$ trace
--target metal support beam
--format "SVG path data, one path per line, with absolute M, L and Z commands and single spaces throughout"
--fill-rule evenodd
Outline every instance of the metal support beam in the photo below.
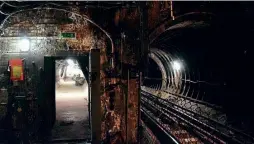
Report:
M 90 88 L 91 105 L 91 121 L 92 127 L 91 125 L 92 133 L 92 142 L 93 144 L 97 144 L 101 143 L 101 109 L 100 90 L 100 49 L 91 49 L 90 54 L 90 83 L 91 89 Z
M 141 136 L 141 121 L 140 104 L 140 100 L 141 94 L 140 94 L 142 82 L 142 78 L 144 74 L 145 76 L 147 72 L 146 68 L 147 68 L 149 46 L 148 33 L 148 11 L 147 2 L 140 2 L 139 8 L 140 16 L 140 47 L 138 55 L 139 55 L 140 59 L 138 60 L 139 68 L 139 95 L 138 104 L 139 102 L 138 108 L 139 112 L 138 114 L 139 118 L 138 123 L 139 130 L 138 131 L 138 140 L 140 144 Z
M 148 28 L 148 7 L 146 2 L 141 2 L 140 5 L 140 33 L 141 49 L 140 53 L 141 59 L 140 68 L 143 73 L 143 75 L 146 75 L 147 73 L 148 55 L 149 49 L 149 45 Z

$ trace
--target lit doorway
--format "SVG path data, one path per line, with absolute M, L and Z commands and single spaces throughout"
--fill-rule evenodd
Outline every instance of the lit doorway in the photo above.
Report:
M 51 133 L 50 139 L 55 140 L 85 140 L 90 139 L 91 135 L 89 121 L 89 106 L 88 108 L 89 100 L 89 86 L 87 78 L 88 78 L 88 70 L 89 60 L 88 56 L 76 56 L 72 57 L 44 57 L 45 71 L 45 76 L 46 80 L 45 89 L 46 92 L 43 99 L 45 100 L 44 111 L 47 111 L 44 116 L 47 124 L 52 128 Z

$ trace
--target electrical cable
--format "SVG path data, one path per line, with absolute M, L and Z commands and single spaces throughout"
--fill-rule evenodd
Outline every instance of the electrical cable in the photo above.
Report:
M 3 4 L 7 4 L 5 5 L 16 8 L 22 8 L 30 6 L 30 5 L 19 6 L 13 5 L 5 1 L 1 0 Z
M 8 14 L 0 10 L 0 14 L 7 16 L 11 15 L 9 14 Z

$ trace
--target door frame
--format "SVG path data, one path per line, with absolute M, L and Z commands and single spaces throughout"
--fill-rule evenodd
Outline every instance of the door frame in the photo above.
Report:
M 72 59 L 76 59 L 78 61 L 82 71 L 83 72 L 88 84 L 88 106 L 89 120 L 91 119 L 90 116 L 91 111 L 90 108 L 90 90 L 89 71 L 89 67 L 90 63 L 89 58 L 89 53 L 85 54 L 87 55 L 76 56 L 76 55 L 71 56 L 65 55 L 67 56 L 44 56 L 44 84 L 42 89 L 43 96 L 42 94 L 40 99 L 41 103 L 39 104 L 41 104 L 40 108 L 41 108 L 43 112 L 42 116 L 44 123 L 43 122 L 43 127 L 51 131 L 55 123 L 56 119 L 56 95 L 55 91 L 56 87 L 55 88 L 56 77 L 56 73 L 55 64 L 56 60 L 68 59 L 68 58 Z

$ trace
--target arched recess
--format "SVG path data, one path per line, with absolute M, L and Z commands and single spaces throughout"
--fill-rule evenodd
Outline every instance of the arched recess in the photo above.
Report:
M 84 16 L 80 14 L 63 9 L 47 7 L 37 7 L 39 8 L 28 9 L 22 10 L 12 13 L 6 17 L 3 21 L 0 26 L 1 32 L 1 37 L 3 38 L 8 37 L 8 32 L 5 31 L 10 27 L 14 25 L 22 30 L 23 27 L 25 32 L 26 31 L 31 31 L 22 26 L 21 22 L 28 22 L 30 27 L 34 27 L 42 22 L 38 21 L 41 19 L 46 19 L 39 16 L 42 16 L 40 15 L 46 16 L 48 12 L 49 13 L 55 13 L 53 14 L 59 13 L 57 14 L 62 13 L 62 15 L 57 17 L 59 18 L 54 21 L 59 24 L 64 25 L 64 23 L 68 23 L 72 21 L 71 23 L 80 27 L 88 25 L 87 22 L 88 22 L 97 28 L 109 39 L 111 47 L 111 52 L 115 51 L 114 50 L 114 45 L 112 39 L 108 33 L 98 25 L 88 18 L 88 16 Z M 66 51 L 76 51 L 76 53 L 80 54 L 85 51 L 88 51 L 90 47 L 91 48 L 95 46 L 100 46 L 102 42 L 101 41 L 97 42 L 100 44 L 95 44 L 95 39 L 89 41 L 92 41 L 89 48 L 85 47 L 86 46 L 81 44 L 84 43 L 84 35 L 86 34 L 82 34 L 82 31 L 76 35 L 80 37 L 76 40 L 62 39 L 58 37 L 59 33 L 59 31 L 58 30 L 58 35 L 50 34 L 49 35 L 45 33 L 42 37 L 44 36 L 48 37 L 49 36 L 52 41 L 50 42 L 52 43 L 54 39 L 58 39 L 58 41 L 54 43 L 60 44 L 61 43 L 65 49 L 58 49 L 58 50 L 54 49 L 54 51 L 54 52 L 50 52 L 48 50 L 43 54 L 48 54 L 53 55 L 57 53 L 53 53 L 60 50 L 59 51 L 65 50 Z M 0 54 L 4 54 L 4 53 L 9 50 L 4 47 L 4 48 L 1 49 L 1 53 Z M 65 19 L 58 19 L 65 15 L 67 21 L 64 22 L 60 21 Z M 40 37 L 40 33 L 36 33 L 36 31 L 32 37 Z M 105 47 L 103 48 L 101 45 L 101 48 L 102 52 L 106 52 Z M 45 23 L 49 24 L 53 21 L 47 21 L 47 19 Z M 2 45 L 7 45 L 5 44 L 7 43 L 2 40 Z M 74 31 L 81 30 L 77 28 L 76 29 L 74 28 Z M 104 56 L 105 61 L 107 61 L 107 57 Z M 32 54 L 37 54 L 35 50 Z M 70 25 L 69 26 L 75 27 L 76 26 Z M 22 35 L 26 36 L 26 33 Z M 16 37 L 12 35 L 11 35 L 11 37 Z M 68 44 L 64 46 L 64 43 Z M 41 13 L 45 12 L 45 14 Z M 69 30 L 71 29 L 67 29 L 67 31 Z M 53 15 L 52 18 L 54 17 Z M 43 27 L 44 28 L 47 26 Z M 54 28 L 56 27 L 51 27 Z M 58 28 L 61 29 L 63 28 Z M 11 32 L 14 33 L 16 32 Z
M 111 61 L 111 65 L 114 66 L 114 61 L 108 59 L 107 54 L 108 48 L 111 53 L 114 52 L 114 47 L 112 39 L 108 33 L 98 25 L 86 16 L 77 13 L 62 9 L 49 7 L 37 7 L 39 8 L 27 9 L 22 10 L 9 14 L 3 21 L 0 27 L 1 31 L 0 44 L 0 52 L 1 68 L 5 69 L 8 62 L 8 59 L 15 57 L 16 58 L 26 58 L 27 63 L 28 67 L 32 67 L 32 62 L 35 62 L 37 68 L 43 68 L 44 64 L 44 56 L 65 56 L 69 57 L 76 56 L 84 56 L 88 53 L 91 48 L 99 48 L 101 52 L 101 67 L 102 67 L 104 63 Z M 17 46 L 20 39 L 24 38 L 25 37 L 31 42 L 30 50 L 26 52 L 20 52 Z M 58 36 L 62 32 L 76 32 L 76 39 L 66 39 Z M 88 72 L 86 68 L 82 66 L 82 61 L 80 61 L 83 72 L 86 71 L 86 79 L 88 79 Z M 53 105 L 54 101 L 47 101 L 48 105 Z M 54 112 L 48 109 L 49 111 L 48 115 L 54 115 Z M 94 34 L 94 30 L 95 31 L 100 34 L 100 38 Z M 101 76 L 102 77 L 104 76 L 104 72 L 101 68 Z M 105 81 L 101 80 L 101 85 L 104 86 Z M 39 88 L 38 82 L 33 84 Z M 107 45 L 110 44 L 110 47 Z M 88 30 L 85 32 L 83 31 Z
M 6 23 L 10 17 L 14 17 L 12 16 L 16 15 L 20 13 L 22 13 L 38 10 L 54 10 L 61 11 L 66 13 L 70 13 L 73 17 L 73 15 L 76 16 L 80 17 L 92 24 L 102 31 L 109 39 L 111 44 L 112 52 L 114 52 L 114 46 L 113 41 L 109 34 L 102 28 L 94 22 L 87 16 L 79 14 L 75 12 L 70 11 L 63 9 L 58 8 L 46 7 L 39 7 L 37 8 L 22 10 L 9 14 L 2 22 L 0 26 L 1 31 L 2 30 L 6 28 Z

